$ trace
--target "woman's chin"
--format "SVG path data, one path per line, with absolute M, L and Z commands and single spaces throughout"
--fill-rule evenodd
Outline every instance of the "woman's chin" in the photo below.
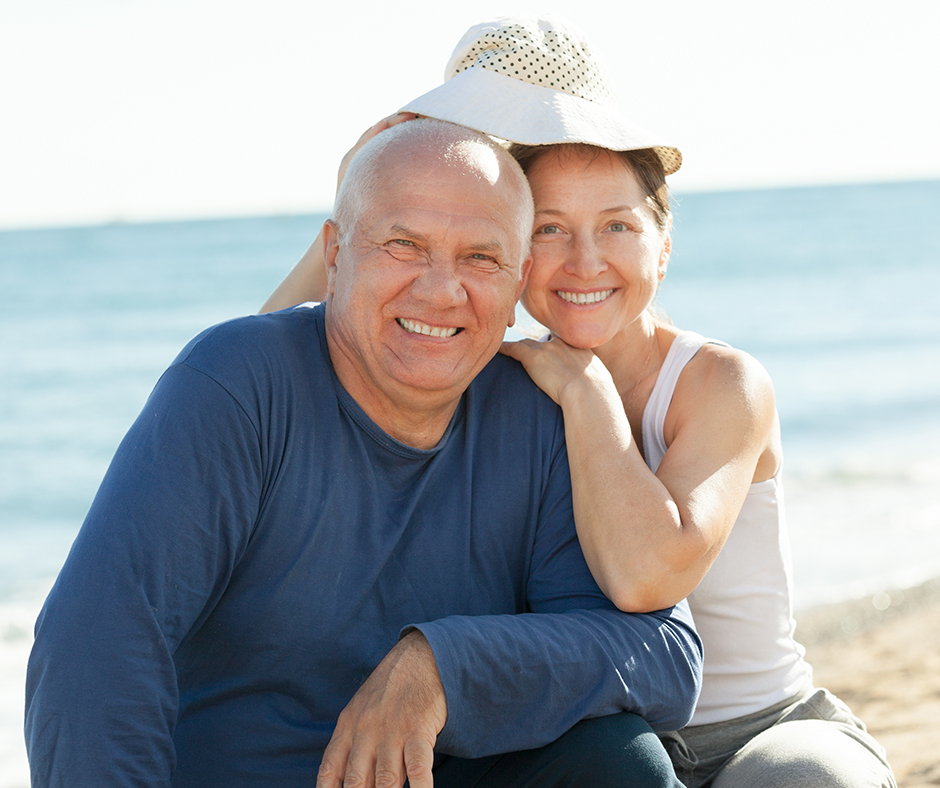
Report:
M 616 328 L 607 321 L 597 319 L 597 314 L 590 320 L 587 312 L 572 316 L 570 309 L 556 310 L 541 309 L 523 299 L 523 305 L 531 317 L 550 330 L 554 336 L 557 336 L 573 347 L 584 349 L 593 349 L 609 342 L 616 333 Z
M 549 326 L 554 334 L 573 347 L 584 349 L 595 349 L 609 342 L 611 338 L 610 332 L 596 330 L 588 328 L 567 326 L 556 329 Z

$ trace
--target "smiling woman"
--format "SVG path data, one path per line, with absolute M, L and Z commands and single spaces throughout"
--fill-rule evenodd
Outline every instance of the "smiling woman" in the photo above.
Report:
M 667 269 L 670 249 L 668 200 L 666 210 L 643 188 L 626 156 L 584 146 L 572 145 L 526 151 L 524 167 L 538 202 L 533 233 L 533 253 L 540 262 L 533 269 L 522 301 L 530 314 L 575 347 L 589 348 L 603 345 L 650 304 Z M 660 175 L 661 187 L 658 191 L 665 191 L 665 179 Z

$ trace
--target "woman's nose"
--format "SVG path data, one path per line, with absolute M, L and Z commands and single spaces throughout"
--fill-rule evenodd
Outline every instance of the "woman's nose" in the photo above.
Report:
M 605 271 L 608 266 L 602 256 L 601 251 L 592 236 L 576 236 L 570 244 L 565 265 L 566 272 L 585 281 L 589 281 Z

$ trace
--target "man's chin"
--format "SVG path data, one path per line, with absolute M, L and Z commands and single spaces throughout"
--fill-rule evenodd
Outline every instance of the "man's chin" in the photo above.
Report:
M 409 363 L 403 364 L 394 376 L 399 385 L 415 390 L 417 396 L 421 393 L 446 395 L 450 394 L 456 398 L 462 395 L 476 376 L 496 354 L 498 346 L 491 353 L 472 362 L 466 359 L 448 363 L 445 359 L 425 360 L 420 362 L 416 359 Z

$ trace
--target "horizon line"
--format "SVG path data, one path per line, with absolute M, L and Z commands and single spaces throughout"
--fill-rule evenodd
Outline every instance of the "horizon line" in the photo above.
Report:
M 28 232 L 33 231 L 84 229 L 139 225 L 179 224 L 224 221 L 286 219 L 309 217 L 329 216 L 332 206 L 320 209 L 305 207 L 250 211 L 214 211 L 179 213 L 153 211 L 134 215 L 132 211 L 125 215 L 101 216 L 84 219 L 41 220 L 7 224 L 0 219 L 0 233 Z M 834 188 L 940 183 L 940 175 L 933 174 L 920 177 L 895 177 L 817 182 L 785 183 L 763 185 L 691 186 L 683 188 L 670 188 L 670 194 L 677 199 L 686 194 L 704 195 Z

